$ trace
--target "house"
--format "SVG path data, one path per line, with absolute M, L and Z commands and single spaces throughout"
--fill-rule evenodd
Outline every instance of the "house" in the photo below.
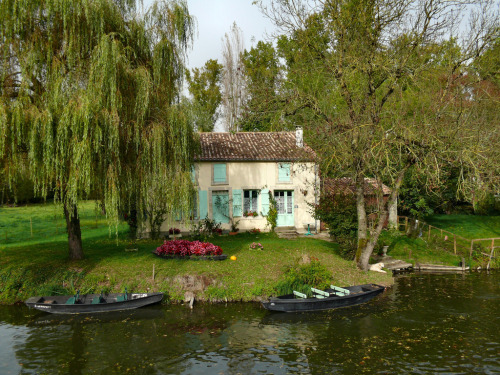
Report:
M 237 223 L 240 230 L 245 231 L 255 228 L 264 231 L 268 229 L 266 216 L 269 210 L 270 197 L 275 199 L 278 213 L 277 227 L 293 228 L 299 232 L 306 232 L 308 227 L 315 228 L 315 221 L 311 212 L 311 205 L 317 203 L 319 183 L 318 167 L 315 162 L 315 152 L 303 142 L 303 130 L 298 126 L 295 132 L 252 132 L 230 133 L 200 133 L 201 152 L 195 159 L 195 166 L 193 172 L 193 181 L 198 192 L 194 219 L 194 223 L 207 217 L 221 223 L 223 229 L 229 230 L 232 222 Z M 189 231 L 189 224 L 179 222 L 174 224 L 183 231 Z M 168 224 L 163 224 L 162 232 L 168 231 Z

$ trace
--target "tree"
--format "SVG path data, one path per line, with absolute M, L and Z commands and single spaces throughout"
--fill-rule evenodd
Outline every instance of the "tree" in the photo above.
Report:
M 245 83 L 244 66 L 242 62 L 242 54 L 244 51 L 244 44 L 242 30 L 233 22 L 230 33 L 226 33 L 223 39 L 223 46 L 222 50 L 224 70 L 222 80 L 222 96 L 223 116 L 224 126 L 226 131 L 234 132 L 239 130 L 238 122 L 246 102 L 247 97 Z
M 466 78 L 468 64 L 474 56 L 481 55 L 487 44 L 497 33 L 498 12 L 492 9 L 493 3 L 489 1 L 477 1 L 467 6 L 443 0 L 327 0 L 323 1 L 273 0 L 268 7 L 259 1 L 261 8 L 287 35 L 280 40 L 288 46 L 289 86 L 295 97 L 296 108 L 304 111 L 308 141 L 322 159 L 323 174 L 350 178 L 355 182 L 358 227 L 356 261 L 359 268 L 367 270 L 368 262 L 388 215 L 388 205 L 394 205 L 405 174 L 414 165 L 427 174 L 428 181 L 439 180 L 443 165 L 458 165 L 461 170 L 459 188 L 465 191 L 467 180 L 464 176 L 477 176 L 497 162 L 489 159 L 491 147 L 498 149 L 498 130 L 492 130 L 496 138 L 491 138 L 491 125 L 484 121 L 470 121 L 477 112 L 477 103 L 470 94 L 470 82 Z M 382 197 L 382 181 L 390 186 L 392 192 L 387 204 L 381 205 L 378 222 L 372 233 L 368 231 L 364 185 L 364 177 L 373 177 L 378 181 L 380 201 Z M 460 40 L 454 36 L 460 17 L 469 15 L 470 27 Z
M 259 41 L 256 46 L 251 48 L 249 51 L 245 50 L 242 57 L 245 75 L 248 98 L 240 120 L 240 129 L 246 131 L 266 131 L 275 130 L 280 128 L 281 110 L 282 104 L 280 98 L 281 71 L 277 53 L 272 44 Z
M 209 132 L 213 131 L 214 126 L 219 117 L 218 108 L 221 103 L 222 99 L 220 84 L 223 70 L 223 66 L 216 60 L 210 58 L 201 69 L 197 68 L 192 69 L 192 73 L 186 70 L 186 77 L 188 84 L 188 89 L 193 98 L 192 102 L 195 114 L 195 125 L 199 131 Z
M 101 199 L 108 216 L 117 222 L 120 209 L 134 202 L 139 211 L 160 196 L 168 195 L 166 205 L 170 208 L 184 208 L 188 210 L 191 185 L 188 177 L 193 153 L 193 131 L 183 112 L 177 105 L 184 69 L 184 54 L 193 37 L 193 19 L 184 0 L 155 2 L 142 17 L 135 12 L 135 2 L 130 0 L 74 0 L 22 1 L 8 0 L 0 3 L 1 72 L 0 83 L 0 160 L 7 160 L 9 179 L 28 160 L 30 177 L 34 182 L 36 191 L 44 197 L 53 187 L 56 201 L 62 202 L 67 225 L 70 259 L 82 259 L 83 253 L 77 203 L 91 194 Z

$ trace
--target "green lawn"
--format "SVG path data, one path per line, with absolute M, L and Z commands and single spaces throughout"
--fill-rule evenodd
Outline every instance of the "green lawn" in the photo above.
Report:
M 36 242 L 30 238 L 16 243 L 0 244 L 0 303 L 11 303 L 25 299 L 32 295 L 71 294 L 78 288 L 82 293 L 106 291 L 122 292 L 125 287 L 130 291 L 164 291 L 173 300 L 183 300 L 186 291 L 193 290 L 198 300 L 249 301 L 270 295 L 287 265 L 291 265 L 305 255 L 316 258 L 329 269 L 332 276 L 331 282 L 341 286 L 373 282 L 388 285 L 392 283 L 391 274 L 358 271 L 352 261 L 347 261 L 338 256 L 337 245 L 319 239 L 303 237 L 295 240 L 284 240 L 271 233 L 254 234 L 242 233 L 235 236 L 215 236 L 209 241 L 222 247 L 225 255 L 238 257 L 235 261 L 168 260 L 156 257 L 152 253 L 163 241 L 141 240 L 130 242 L 123 227 L 119 237 L 109 236 L 107 226 L 100 229 L 87 228 L 83 229 L 83 245 L 86 259 L 76 262 L 68 261 L 67 241 L 64 235 L 41 238 Z M 249 245 L 255 241 L 264 245 L 264 250 L 250 250 Z M 8 210 L 1 209 L 2 220 L 8 227 L 9 219 L 4 216 Z M 41 208 L 27 208 L 29 213 L 42 212 Z M 23 219 L 23 212 L 16 212 L 15 217 Z M 153 281 L 153 267 L 156 272 Z
M 61 204 L 56 204 L 49 202 L 44 204 L 35 204 L 27 206 L 10 207 L 6 206 L 0 206 L 0 247 L 21 246 L 34 245 L 49 242 L 57 242 L 67 240 L 66 229 L 66 225 Z M 87 201 L 81 203 L 79 207 L 79 213 L 83 238 L 102 237 L 110 232 L 107 219 L 100 211 L 94 201 Z M 127 226 L 122 224 L 118 230 L 125 230 Z
M 487 265 L 489 258 L 483 254 L 490 254 L 491 241 L 482 241 L 474 246 L 473 256 L 470 258 L 470 241 L 466 241 L 457 237 L 457 255 L 454 248 L 453 236 L 445 232 L 441 234 L 439 230 L 432 229 L 430 239 L 428 235 L 427 226 L 424 226 L 421 234 L 412 239 L 405 236 L 400 236 L 390 241 L 389 255 L 396 258 L 412 262 L 457 265 L 464 258 L 466 263 L 474 267 L 480 266 L 484 268 Z M 433 215 L 425 219 L 426 223 L 444 230 L 469 239 L 500 238 L 500 216 L 458 215 Z M 490 265 L 490 267 L 499 268 L 500 262 L 497 256 Z M 500 240 L 496 240 L 495 246 L 500 246 Z

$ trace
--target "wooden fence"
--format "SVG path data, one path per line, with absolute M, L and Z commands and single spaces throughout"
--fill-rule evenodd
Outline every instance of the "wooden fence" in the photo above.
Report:
M 411 224 L 415 225 L 419 230 L 419 236 L 423 238 L 425 236 L 429 240 L 437 234 L 442 240 L 447 241 L 448 239 L 453 241 L 453 250 L 454 254 L 457 254 L 457 249 L 463 249 L 464 254 L 468 253 L 469 257 L 472 257 L 475 243 L 487 243 L 486 247 L 491 252 L 487 253 L 481 252 L 482 255 L 489 257 L 490 261 L 488 266 L 495 254 L 497 248 L 500 248 L 500 238 L 467 239 L 466 238 L 451 232 L 431 225 L 423 221 L 412 219 L 406 216 L 398 216 L 398 231 L 403 226 L 406 234 L 408 232 Z

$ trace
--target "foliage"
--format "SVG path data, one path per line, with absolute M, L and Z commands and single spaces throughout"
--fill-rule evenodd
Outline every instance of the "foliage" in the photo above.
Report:
M 321 198 L 319 203 L 314 209 L 313 215 L 316 219 L 326 223 L 329 229 L 329 233 L 336 243 L 340 244 L 340 255 L 346 259 L 353 260 L 356 250 L 356 238 L 357 232 L 356 205 L 355 198 L 350 194 L 324 194 Z
M 222 249 L 218 246 L 211 243 L 196 241 L 179 240 L 169 241 L 165 240 L 163 244 L 155 250 L 156 255 L 172 255 L 189 256 L 193 255 L 197 256 L 216 255 L 222 255 Z
M 169 234 L 172 235 L 176 234 L 175 235 L 182 233 L 181 232 L 179 228 L 170 228 L 169 230 Z
M 239 230 L 238 226 L 239 222 L 239 220 L 235 220 L 232 216 L 231 221 L 231 227 L 230 231 L 234 233 L 234 232 L 238 232 Z
M 193 68 L 191 73 L 186 70 L 186 77 L 188 85 L 188 89 L 193 98 L 193 105 L 195 109 L 195 126 L 198 131 L 209 132 L 213 131 L 214 126 L 219 116 L 217 109 L 221 103 L 222 97 L 220 87 L 220 83 L 223 71 L 223 67 L 217 60 L 209 59 L 202 68 Z
M 430 182 L 439 181 L 444 167 L 451 165 L 460 169 L 458 188 L 469 198 L 475 186 L 498 184 L 498 142 L 500 129 L 497 125 L 498 112 L 492 103 L 488 108 L 472 94 L 478 75 L 469 74 L 469 62 L 484 51 L 489 42 L 498 36 L 498 13 L 492 2 L 473 1 L 466 10 L 462 5 L 444 0 L 405 1 L 395 0 L 367 1 L 336 0 L 326 2 L 318 0 L 304 1 L 273 0 L 257 2 L 263 11 L 285 34 L 278 39 L 278 46 L 286 63 L 286 113 L 302 121 L 307 142 L 321 158 L 321 174 L 350 178 L 355 184 L 358 223 L 356 261 L 359 267 L 366 270 L 370 256 L 381 232 L 390 207 L 394 203 L 403 179 L 409 168 L 414 166 L 423 171 Z M 369 232 L 364 186 L 366 176 L 388 185 L 392 191 L 387 203 L 380 207 L 378 225 Z M 469 17 L 467 38 L 455 38 L 457 15 Z
M 267 227 L 268 225 L 273 233 L 277 225 L 277 218 L 278 216 L 277 205 L 276 201 L 273 196 L 271 191 L 269 191 L 269 209 L 267 215 L 261 215 L 266 217 L 267 223 Z
M 283 280 L 278 283 L 275 288 L 278 295 L 291 294 L 295 290 L 311 296 L 311 287 L 322 289 L 327 288 L 330 284 L 332 277 L 331 273 L 325 266 L 321 264 L 317 258 L 311 258 L 311 262 L 308 264 L 299 264 L 297 261 L 296 264 L 287 266 L 284 271 Z
M 246 209 L 243 213 L 243 216 L 246 217 L 257 217 L 258 215 L 259 214 L 255 211 L 246 211 Z
M 281 107 L 279 92 L 280 92 L 281 72 L 278 56 L 271 42 L 265 42 L 259 41 L 256 46 L 252 47 L 249 51 L 245 50 L 242 56 L 246 82 L 246 86 L 249 98 L 239 121 L 241 130 L 246 131 L 268 131 L 280 129 Z
M 192 232 L 192 237 L 198 240 L 203 241 L 213 236 L 214 233 L 222 234 L 221 223 L 216 222 L 215 220 L 211 219 L 208 216 L 204 219 L 199 221 L 195 227 Z
M 190 185 L 189 173 L 194 149 L 194 134 L 184 110 L 177 105 L 183 77 L 183 55 L 192 41 L 194 22 L 183 0 L 155 2 L 146 13 L 137 12 L 133 1 L 48 0 L 44 1 L 3 1 L 0 10 L 1 67 L 0 72 L 0 160 L 7 168 L 9 181 L 26 164 L 30 164 L 29 173 L 37 193 L 45 197 L 53 188 L 56 200 L 62 202 L 68 228 L 70 259 L 83 258 L 78 210 L 78 203 L 92 195 L 104 202 L 107 215 L 115 224 L 130 201 L 135 201 L 139 212 L 146 210 L 153 223 L 159 221 L 154 215 L 189 209 Z

